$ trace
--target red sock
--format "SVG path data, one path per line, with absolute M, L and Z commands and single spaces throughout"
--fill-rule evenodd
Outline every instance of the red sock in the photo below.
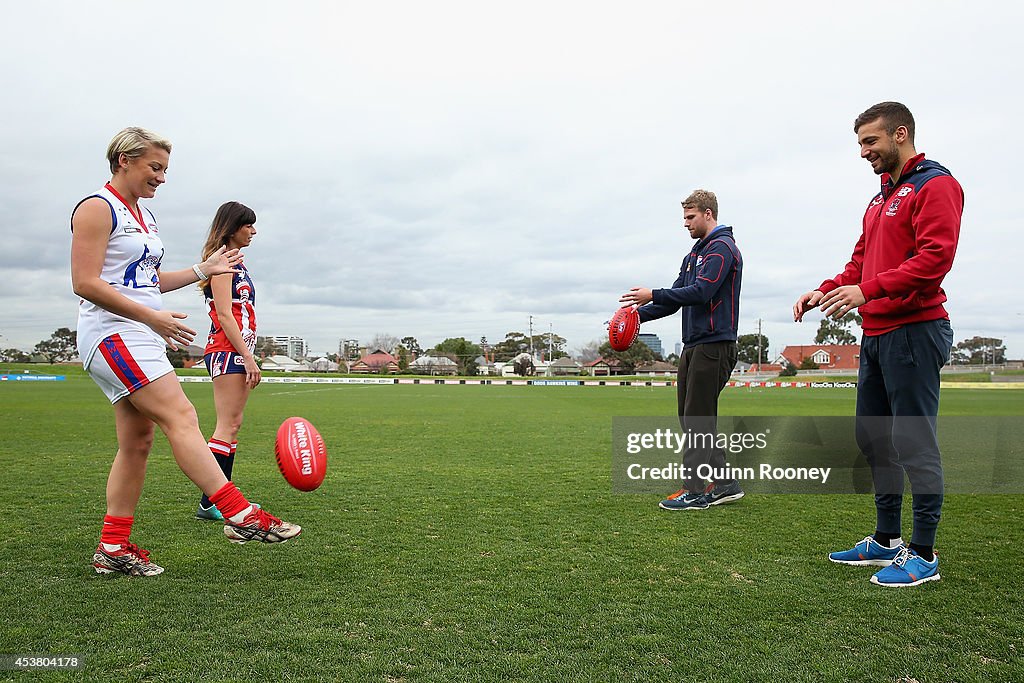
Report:
M 230 518 L 246 509 L 250 504 L 243 494 L 240 492 L 233 482 L 229 481 L 216 492 L 208 497 L 217 507 L 225 518 Z
M 122 545 L 127 543 L 130 535 L 134 517 L 117 517 L 109 515 L 105 515 L 101 535 L 101 542 L 113 545 Z

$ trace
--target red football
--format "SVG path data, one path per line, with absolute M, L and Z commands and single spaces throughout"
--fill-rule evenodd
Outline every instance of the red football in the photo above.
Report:
M 302 491 L 312 491 L 319 487 L 323 481 L 326 473 L 327 457 L 324 441 L 314 426 L 306 419 L 299 417 L 290 417 L 283 422 L 276 433 L 275 453 L 278 466 L 286 481 L 293 487 Z
M 630 305 L 618 309 L 609 322 L 608 332 L 610 346 L 617 351 L 626 351 L 633 343 L 639 334 L 640 324 L 639 314 L 634 306 Z

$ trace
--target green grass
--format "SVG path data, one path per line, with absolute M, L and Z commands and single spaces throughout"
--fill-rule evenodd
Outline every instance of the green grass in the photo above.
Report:
M 11 531 L 0 549 L 1 653 L 77 653 L 87 657 L 83 680 L 160 681 L 344 680 L 349 681 L 822 681 L 1010 681 L 1024 678 L 1024 576 L 1020 569 L 1024 496 L 948 496 L 940 528 L 943 581 L 911 590 L 883 590 L 868 583 L 871 570 L 832 565 L 825 553 L 857 540 L 874 527 L 870 496 L 752 495 L 739 504 L 692 515 L 657 510 L 658 496 L 612 495 L 609 470 L 612 416 L 674 414 L 674 388 L 262 385 L 250 400 L 235 471 L 241 489 L 272 511 L 305 527 L 301 538 L 279 547 L 227 544 L 219 526 L 191 519 L 198 495 L 174 464 L 165 441 L 158 436 L 133 536 L 168 570 L 152 580 L 93 575 L 89 564 L 102 516 L 106 475 L 115 445 L 111 410 L 88 377 L 68 370 L 66 383 L 0 383 L 1 509 Z M 288 488 L 275 469 L 271 443 L 278 423 L 289 415 L 304 415 L 326 436 L 331 461 L 321 489 L 305 494 Z M 854 390 L 729 389 L 722 395 L 723 414 L 849 415 L 853 411 Z M 943 392 L 943 414 L 1024 415 L 1024 392 L 963 389 Z M 214 422 L 209 384 L 185 384 L 208 433 Z M 69 675 L 1 672 L 19 680 L 69 680 Z
M 1020 370 L 1003 370 L 993 372 L 944 373 L 942 377 L 943 381 L 950 382 L 980 382 L 984 383 L 1006 381 L 1015 381 L 1007 378 L 1019 378 L 1024 372 Z

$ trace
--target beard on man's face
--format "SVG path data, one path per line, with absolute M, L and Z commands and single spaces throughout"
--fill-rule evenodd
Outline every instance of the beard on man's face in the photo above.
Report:
M 887 152 L 881 153 L 879 155 L 880 164 L 875 171 L 877 175 L 887 174 L 895 177 L 900 170 L 899 165 L 899 153 L 897 145 L 893 144 Z

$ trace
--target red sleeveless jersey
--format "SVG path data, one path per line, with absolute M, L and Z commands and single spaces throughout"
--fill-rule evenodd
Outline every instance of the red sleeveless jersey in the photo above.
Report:
M 233 324 L 240 330 L 244 344 L 250 352 L 255 352 L 257 329 L 255 306 L 255 290 L 252 279 L 244 265 L 236 265 L 238 272 L 234 274 L 231 287 Z M 240 353 L 242 349 L 235 349 L 225 334 L 212 297 L 207 297 L 208 306 L 211 323 L 205 354 L 223 351 Z

